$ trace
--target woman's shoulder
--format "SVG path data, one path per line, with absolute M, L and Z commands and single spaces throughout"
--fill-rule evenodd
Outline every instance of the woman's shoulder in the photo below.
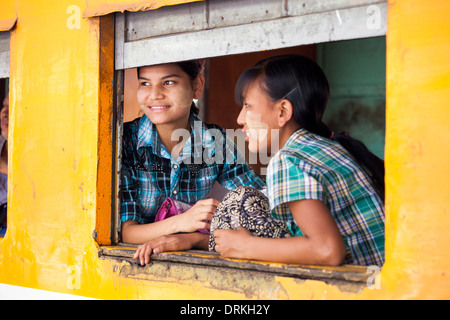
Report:
M 137 118 L 131 121 L 123 123 L 123 127 L 124 133 L 126 132 L 130 132 L 137 131 L 139 126 L 139 121 L 140 123 L 141 118 Z
M 227 139 L 227 134 L 225 129 L 224 129 L 220 126 L 216 124 L 211 123 L 207 123 L 203 121 L 200 120 L 201 125 L 201 129 L 202 139 L 204 146 L 221 141 L 225 143 Z M 195 133 L 198 130 L 194 130 Z
M 212 130 L 218 130 L 225 134 L 225 129 L 224 129 L 220 126 L 216 124 L 212 123 L 208 123 L 204 121 L 199 118 L 197 118 L 196 121 L 199 121 L 203 127 L 203 130 L 207 130 L 205 131 Z
M 338 163 L 343 160 L 340 148 L 334 143 L 321 138 L 304 130 L 299 130 L 293 134 L 275 156 L 271 159 L 270 164 L 273 170 L 277 171 L 282 170 L 290 170 L 294 167 L 306 172 L 315 172 L 318 170 L 323 171 L 336 166 L 335 162 Z
M 129 122 L 124 122 L 123 125 L 123 133 L 122 137 L 124 149 L 132 149 L 136 146 L 137 140 L 137 135 L 139 128 L 139 126 L 140 118 L 138 118 L 134 120 Z
M 128 122 L 124 122 L 123 125 L 123 136 L 136 136 L 139 129 L 139 125 L 142 118 L 137 118 L 133 120 Z
M 295 150 L 292 150 L 288 148 L 285 147 L 281 149 L 270 159 L 268 166 L 268 172 L 274 173 L 275 172 L 289 168 L 290 166 L 298 164 L 299 161 L 301 161 L 301 157 L 298 156 L 295 152 Z
M 318 161 L 327 161 L 331 159 L 338 161 L 346 161 L 349 157 L 348 151 L 337 142 L 323 137 L 303 129 L 300 129 L 292 135 L 282 149 L 284 153 L 296 157 Z

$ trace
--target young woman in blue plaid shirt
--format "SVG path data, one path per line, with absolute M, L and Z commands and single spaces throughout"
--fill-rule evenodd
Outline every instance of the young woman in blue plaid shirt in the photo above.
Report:
M 343 133 L 332 132 L 322 121 L 329 95 L 329 85 L 324 73 L 314 61 L 302 56 L 290 55 L 270 58 L 260 62 L 243 73 L 236 86 L 236 99 L 243 107 L 237 121 L 247 134 L 250 152 L 256 152 L 268 149 L 273 150 L 274 145 L 281 148 L 270 161 L 267 171 L 267 188 L 268 200 L 263 195 L 248 188 L 241 188 L 232 192 L 219 206 L 213 218 L 211 229 L 210 250 L 214 250 L 227 257 L 262 260 L 289 263 L 335 265 L 350 263 L 365 265 L 382 265 L 384 261 L 384 162 L 373 154 L 360 142 Z M 271 220 L 284 223 L 281 227 L 274 225 Z M 230 216 L 240 223 L 229 224 Z
M 265 183 L 248 166 L 234 144 L 227 140 L 223 129 L 201 122 L 197 115 L 198 111 L 192 99 L 199 99 L 204 87 L 205 79 L 201 73 L 202 63 L 198 61 L 183 62 L 143 67 L 138 69 L 138 78 L 139 82 L 137 98 L 144 115 L 139 119 L 124 124 L 121 195 L 121 233 L 122 241 L 127 243 L 142 244 L 137 251 L 135 257 L 140 259 L 141 264 L 148 264 L 151 253 L 198 248 L 207 249 L 209 234 L 196 232 L 200 229 L 209 229 L 213 214 L 220 202 L 212 198 L 206 199 L 216 181 L 229 190 L 245 185 L 261 189 Z M 156 222 L 154 217 L 167 197 L 193 206 L 184 213 Z

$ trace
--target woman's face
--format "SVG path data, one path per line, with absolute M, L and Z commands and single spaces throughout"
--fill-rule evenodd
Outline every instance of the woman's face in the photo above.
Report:
M 0 119 L 1 135 L 7 139 L 8 137 L 9 117 L 9 99 L 8 96 L 4 101 L 3 103 L 3 107 L 0 112 Z
M 279 143 L 279 129 L 276 110 L 275 103 L 270 100 L 268 96 L 260 87 L 260 82 L 257 78 L 248 88 L 244 96 L 242 109 L 237 120 L 238 124 L 243 126 L 242 129 L 246 135 L 246 141 L 248 141 L 248 147 L 251 152 L 264 152 L 267 150 L 273 150 L 278 149 L 278 145 L 273 145 Z
M 137 99 L 142 110 L 147 117 L 156 125 L 165 125 L 167 124 L 174 125 L 180 128 L 184 128 L 188 121 L 192 101 L 199 98 L 203 89 L 203 84 L 199 85 L 199 81 L 200 73 L 193 82 L 189 77 L 177 64 L 166 64 L 162 65 L 141 67 L 139 74 L 139 84 L 137 94 Z

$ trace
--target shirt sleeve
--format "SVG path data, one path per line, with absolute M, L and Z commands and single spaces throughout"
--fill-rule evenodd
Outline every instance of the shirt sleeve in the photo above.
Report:
M 307 199 L 311 199 L 324 201 L 324 186 L 312 175 L 307 173 L 304 166 L 299 158 L 288 154 L 279 153 L 273 158 L 269 164 L 267 174 L 267 185 L 270 207 L 280 220 L 286 221 L 291 220 L 290 212 L 287 205 L 289 202 Z
M 130 220 L 139 222 L 140 223 L 144 222 L 139 214 L 138 205 L 136 200 L 136 196 L 137 192 L 135 186 L 132 176 L 132 170 L 127 169 L 122 167 L 121 188 L 121 222 L 131 221 Z
M 139 205 L 137 199 L 137 191 L 138 189 L 135 169 L 132 167 L 135 161 L 134 152 L 136 145 L 133 140 L 133 126 L 124 125 L 123 143 L 122 152 L 121 184 L 120 192 L 121 190 L 121 223 L 132 220 L 143 224 L 143 220 L 139 213 Z

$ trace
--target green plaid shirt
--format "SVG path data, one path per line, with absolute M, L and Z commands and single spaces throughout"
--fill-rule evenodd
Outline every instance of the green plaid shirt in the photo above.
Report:
M 270 161 L 267 172 L 267 187 L 271 210 L 274 217 L 286 223 L 293 236 L 302 236 L 302 232 L 296 223 L 288 207 L 288 203 L 296 200 L 309 199 L 321 200 L 326 204 L 335 220 L 347 246 L 347 256 L 344 262 L 362 265 L 382 265 L 384 261 L 385 235 L 385 228 L 384 205 L 374 189 L 370 177 L 355 161 L 351 155 L 337 142 L 329 140 L 303 129 L 298 129 L 288 140 L 285 145 Z

